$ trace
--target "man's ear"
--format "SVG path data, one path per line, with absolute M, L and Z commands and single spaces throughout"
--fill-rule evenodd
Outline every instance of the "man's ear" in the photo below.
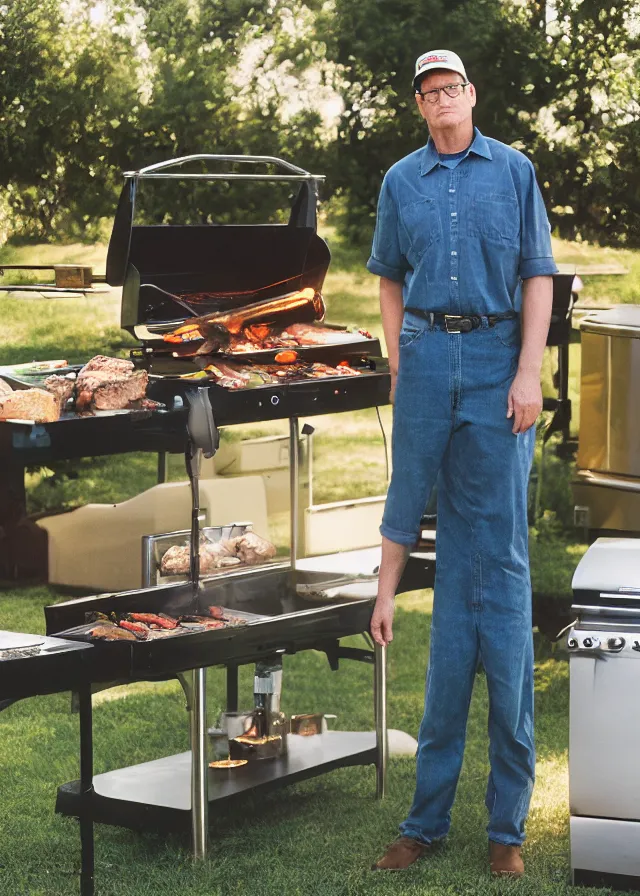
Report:
M 467 89 L 468 91 L 471 107 L 475 107 L 477 99 L 477 96 L 474 84 L 470 82 Z

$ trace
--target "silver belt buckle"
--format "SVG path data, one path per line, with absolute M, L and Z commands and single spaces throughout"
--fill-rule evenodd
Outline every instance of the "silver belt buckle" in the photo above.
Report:
M 461 316 L 447 315 L 445 313 L 444 318 L 445 328 L 448 333 L 452 333 L 454 334 L 463 332 L 462 331 L 460 326 Z

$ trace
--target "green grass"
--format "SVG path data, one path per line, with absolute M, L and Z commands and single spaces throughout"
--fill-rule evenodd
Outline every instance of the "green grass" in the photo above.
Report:
M 376 802 L 373 769 L 345 769 L 259 799 L 246 799 L 212 822 L 210 859 L 203 866 L 191 863 L 188 837 L 141 835 L 110 827 L 97 828 L 97 896 L 226 896 L 231 893 L 258 896 L 357 896 L 371 893 L 419 896 L 490 896 L 513 892 L 521 896 L 604 893 L 569 888 L 567 761 L 568 735 L 568 665 L 564 651 L 554 650 L 536 634 L 537 783 L 528 827 L 527 878 L 517 884 L 490 880 L 487 874 L 483 795 L 487 771 L 486 722 L 488 707 L 484 677 L 478 677 L 470 714 L 468 746 L 448 846 L 442 853 L 399 876 L 373 875 L 368 869 L 407 812 L 413 791 L 415 763 L 409 759 L 391 761 L 388 799 Z M 63 896 L 78 893 L 79 844 L 76 822 L 53 815 L 56 785 L 77 778 L 78 721 L 69 712 L 68 694 L 22 702 L 0 714 L 2 805 L 0 820 L 0 893 L 9 896 Z M 132 340 L 118 328 L 118 295 L 58 300 L 3 298 L 1 358 L 4 364 L 61 356 L 76 362 L 98 352 L 125 354 Z M 108 690 L 95 699 L 96 772 L 112 769 L 188 749 L 184 696 L 175 682 Z M 374 410 L 310 418 L 316 430 L 314 499 L 317 503 L 385 492 L 385 468 L 381 434 Z M 58 464 L 55 470 L 32 470 L 28 481 L 30 510 L 44 512 L 94 502 L 122 501 L 155 483 L 156 456 L 138 454 Z M 283 706 L 286 712 L 337 711 L 339 728 L 361 730 L 372 728 L 371 669 L 344 661 L 338 674 L 330 671 L 325 656 L 310 652 L 286 658 Z M 395 639 L 389 651 L 389 726 L 416 733 L 421 716 L 430 624 L 431 592 L 417 592 L 399 597 Z M 566 528 L 571 467 L 555 459 L 551 447 L 546 458 L 541 498 L 544 514 L 531 537 L 533 588 L 558 595 L 569 594 L 571 574 L 584 548 Z M 359 254 L 330 234 L 335 263 L 324 287 L 332 321 L 365 326 L 381 337 L 375 279 L 363 272 Z M 59 598 L 54 588 L 24 588 L 0 594 L 0 627 L 41 633 L 44 605 Z M 62 261 L 91 263 L 103 270 L 104 247 L 51 246 L 1 250 L 0 263 Z M 625 253 L 629 276 L 607 278 L 618 295 L 634 300 L 640 253 Z M 610 261 L 609 250 L 559 243 L 558 260 L 570 262 L 577 253 L 581 263 Z M 230 428 L 222 436 L 231 439 L 287 432 L 286 422 Z M 222 670 L 209 671 L 209 721 L 215 721 L 225 691 Z M 251 704 L 252 669 L 241 669 L 241 705 Z M 587 282 L 593 301 L 607 302 L 607 284 Z M 572 392 L 576 398 L 579 346 L 572 346 Z M 182 458 L 171 458 L 170 478 L 183 478 Z M 544 375 L 549 390 L 554 365 L 549 358 Z M 385 429 L 390 433 L 390 410 L 381 409 Z
M 529 823 L 526 851 L 528 878 L 516 886 L 490 881 L 486 868 L 486 841 L 483 796 L 487 771 L 486 721 L 488 709 L 485 680 L 478 676 L 470 714 L 468 744 L 448 845 L 442 853 L 399 876 L 374 875 L 368 870 L 409 808 L 414 780 L 414 763 L 410 758 L 391 761 L 387 800 L 377 803 L 373 768 L 344 769 L 257 799 L 246 799 L 212 822 L 210 857 L 203 867 L 190 862 L 188 837 L 133 834 L 120 828 L 97 826 L 97 896 L 174 896 L 224 896 L 228 894 L 354 896 L 367 893 L 447 896 L 513 893 L 534 895 L 580 893 L 569 889 L 567 769 L 568 709 L 568 662 L 536 639 L 536 676 L 538 776 Z M 79 839 L 75 822 L 52 814 L 57 785 L 77 777 L 78 719 L 70 714 L 68 694 L 17 703 L 0 715 L 3 804 L 0 832 L 3 849 L 0 864 L 0 892 L 13 896 L 65 896 L 78 892 Z M 95 772 L 118 768 L 188 749 L 184 696 L 175 682 L 105 691 L 94 699 Z M 338 673 L 330 672 L 325 655 L 311 652 L 285 658 L 283 705 L 286 712 L 337 711 L 341 730 L 370 730 L 372 726 L 371 668 L 344 660 Z M 417 592 L 399 599 L 395 639 L 389 653 L 389 726 L 415 733 L 421 717 L 430 620 L 430 593 Z M 42 631 L 42 606 L 56 597 L 52 589 L 26 589 L 0 598 L 0 615 L 6 627 Z M 224 692 L 223 670 L 208 672 L 209 720 L 215 720 Z M 251 668 L 243 668 L 240 681 L 241 705 L 251 705 Z

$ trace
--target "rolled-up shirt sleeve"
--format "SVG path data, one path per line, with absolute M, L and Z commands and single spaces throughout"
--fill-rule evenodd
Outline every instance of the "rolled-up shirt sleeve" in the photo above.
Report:
M 538 276 L 547 276 L 558 272 L 552 253 L 549 222 L 540 190 L 537 183 L 533 165 L 527 160 L 521 172 L 521 250 L 518 274 L 522 280 Z
M 399 238 L 399 225 L 397 204 L 387 175 L 383 181 L 378 202 L 376 224 L 373 240 L 372 250 L 366 266 L 370 273 L 403 283 L 406 273 L 411 267 L 402 251 Z

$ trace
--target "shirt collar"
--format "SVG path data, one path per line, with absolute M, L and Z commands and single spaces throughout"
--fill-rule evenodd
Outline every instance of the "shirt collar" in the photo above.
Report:
M 435 167 L 439 164 L 439 155 L 434 143 L 430 137 L 422 153 L 420 165 L 420 175 L 426 175 Z M 474 129 L 474 138 L 465 155 L 463 158 L 472 153 L 492 161 L 492 155 L 487 141 L 476 126 Z

